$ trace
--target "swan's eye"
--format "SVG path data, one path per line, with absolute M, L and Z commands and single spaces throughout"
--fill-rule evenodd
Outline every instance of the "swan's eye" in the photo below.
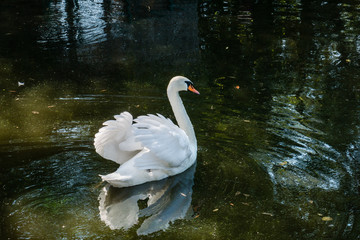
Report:
M 188 87 L 193 85 L 192 82 L 188 81 L 185 81 L 185 83 L 187 84 L 187 88 Z

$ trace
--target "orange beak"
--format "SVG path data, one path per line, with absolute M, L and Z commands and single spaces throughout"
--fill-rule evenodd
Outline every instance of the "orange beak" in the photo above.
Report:
M 194 87 L 194 86 L 190 84 L 188 88 L 188 90 L 194 93 L 199 94 L 200 94 Z

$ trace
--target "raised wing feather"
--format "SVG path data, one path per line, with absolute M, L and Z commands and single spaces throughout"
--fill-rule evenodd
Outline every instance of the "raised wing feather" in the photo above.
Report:
M 140 168 L 147 169 L 154 169 L 156 168 L 161 169 L 172 168 L 180 166 L 184 160 L 190 157 L 191 153 L 189 146 L 189 139 L 185 132 L 177 126 L 170 120 L 159 114 L 157 116 L 153 115 L 141 116 L 135 119 L 134 130 L 135 140 L 141 143 L 145 148 L 149 149 L 151 153 L 154 157 L 150 158 L 136 158 L 135 166 Z
M 103 123 L 104 127 L 103 126 L 95 136 L 94 144 L 96 151 L 98 154 L 105 158 L 116 162 L 120 164 L 128 160 L 132 157 L 142 148 L 140 143 L 136 142 L 133 136 L 132 129 L 131 125 L 132 125 L 133 118 L 131 114 L 127 112 L 124 112 L 119 115 L 114 116 L 116 120 L 110 120 Z

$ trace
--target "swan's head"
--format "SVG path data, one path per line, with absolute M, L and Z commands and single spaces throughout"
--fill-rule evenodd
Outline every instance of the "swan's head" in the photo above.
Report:
M 170 81 L 167 90 L 170 91 L 190 91 L 197 94 L 201 94 L 194 88 L 192 81 L 191 82 L 188 78 L 181 76 L 175 76 L 177 77 L 173 77 Z

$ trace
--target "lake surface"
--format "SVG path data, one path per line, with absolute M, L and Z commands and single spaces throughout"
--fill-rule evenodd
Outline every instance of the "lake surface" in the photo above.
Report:
M 360 1 L 187 1 L 53 0 L 3 0 L 0 4 L 0 211 L 1 217 L 0 234 L 3 239 L 282 239 L 360 239 Z M 129 111 L 135 116 L 150 113 L 159 113 L 174 119 L 165 92 L 168 81 L 175 75 L 184 75 L 193 81 L 200 95 L 185 93 L 181 95 L 195 129 L 198 141 L 198 163 L 183 174 L 159 181 L 129 188 L 117 189 L 102 183 L 99 175 L 115 171 L 118 165 L 97 155 L 93 146 L 94 135 L 104 122 L 123 111 Z

